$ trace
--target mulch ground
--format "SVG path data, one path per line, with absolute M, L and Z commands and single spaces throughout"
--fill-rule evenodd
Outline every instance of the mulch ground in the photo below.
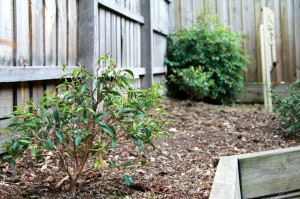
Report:
M 137 155 L 131 145 L 118 149 L 103 156 L 106 161 L 117 160 L 121 163 L 112 169 L 104 168 L 98 171 L 92 171 L 83 175 L 78 182 L 78 192 L 74 195 L 68 192 L 68 183 L 67 179 L 58 189 L 54 188 L 55 184 L 65 176 L 60 169 L 57 162 L 48 161 L 47 166 L 42 162 L 36 162 L 27 157 L 19 160 L 15 168 L 9 168 L 4 165 L 0 166 L 0 198 L 120 198 L 208 198 L 212 184 L 219 156 L 223 156 L 261 151 L 298 145 L 299 141 L 286 139 L 282 137 L 283 130 L 279 127 L 280 121 L 276 115 L 264 112 L 261 105 L 235 105 L 231 107 L 212 105 L 199 102 L 181 101 L 166 99 L 167 108 L 169 115 L 169 119 L 174 120 L 167 127 L 171 137 L 156 141 L 156 150 L 148 149 L 145 154 Z M 138 162 L 145 159 L 149 161 L 144 167 L 137 163 L 127 170 L 120 165 L 128 162 Z M 123 175 L 131 175 L 136 182 L 129 187 L 125 184 Z

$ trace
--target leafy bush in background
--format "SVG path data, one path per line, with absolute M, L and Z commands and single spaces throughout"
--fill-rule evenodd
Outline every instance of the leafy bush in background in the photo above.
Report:
M 278 94 L 273 93 L 272 98 L 273 96 L 273 102 L 274 110 L 279 116 L 283 123 L 282 124 L 283 127 L 287 136 L 293 136 L 300 137 L 300 80 L 298 80 L 289 86 L 288 91 L 288 96 L 285 97 L 277 95 Z
M 199 99 L 202 98 L 203 93 L 206 93 L 205 98 L 211 102 L 224 103 L 230 103 L 236 100 L 237 93 L 242 90 L 244 86 L 243 81 L 243 72 L 246 71 L 246 65 L 249 61 L 249 56 L 244 53 L 241 47 L 241 33 L 235 33 L 231 32 L 225 27 L 218 22 L 218 18 L 207 11 L 202 11 L 194 27 L 181 29 L 170 34 L 168 38 L 168 47 L 165 62 L 171 75 L 171 81 L 168 81 L 169 90 L 169 94 L 174 97 L 185 96 L 189 96 L 189 88 L 183 89 L 180 86 L 180 81 L 174 81 L 175 77 L 181 78 L 178 74 L 178 69 L 188 69 L 190 66 L 201 67 L 204 73 L 207 73 L 207 80 L 201 80 L 209 85 L 211 81 L 215 82 L 209 88 L 209 92 L 201 91 L 203 85 L 197 85 L 200 87 L 195 91 L 200 91 L 200 93 L 193 93 L 193 97 L 199 94 Z
M 57 87 L 63 89 L 59 92 L 52 91 L 48 93 L 41 99 L 40 104 L 36 107 L 31 101 L 26 108 L 18 107 L 12 114 L 13 119 L 6 130 L 9 135 L 15 135 L 11 141 L 6 144 L 6 150 L 7 154 L 3 158 L 3 162 L 9 162 L 12 167 L 15 163 L 13 159 L 22 157 L 28 150 L 32 157 L 40 158 L 46 156 L 59 161 L 62 168 L 69 176 L 70 188 L 72 192 L 76 192 L 76 183 L 79 176 L 88 169 L 86 163 L 92 156 L 95 161 L 94 168 L 98 168 L 106 164 L 100 154 L 107 153 L 108 149 L 116 149 L 119 139 L 131 139 L 139 152 L 143 149 L 146 144 L 153 145 L 154 140 L 166 134 L 162 129 L 166 121 L 158 118 L 165 113 L 160 93 L 159 95 L 160 86 L 153 86 L 148 90 L 143 90 L 135 91 L 130 88 L 127 76 L 133 76 L 132 72 L 128 70 L 123 70 L 117 71 L 115 61 L 100 57 L 99 62 L 104 63 L 110 63 L 107 69 L 98 67 L 96 75 L 90 73 L 82 67 L 71 72 L 64 76 L 65 81 Z M 133 181 L 129 176 L 125 176 L 126 183 L 129 183 Z
M 201 67 L 196 67 L 190 66 L 192 67 L 181 69 L 174 69 L 172 74 L 169 77 L 169 81 L 170 85 L 177 85 L 176 89 L 181 92 L 186 93 L 188 97 L 192 100 L 202 100 L 205 96 L 209 95 L 210 87 L 214 86 L 214 82 L 210 79 L 211 75 L 211 74 L 204 72 L 203 71 Z

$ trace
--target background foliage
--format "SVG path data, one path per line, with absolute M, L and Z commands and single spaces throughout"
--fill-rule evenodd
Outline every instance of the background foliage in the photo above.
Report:
M 169 88 L 169 95 L 176 97 L 188 97 L 196 99 L 205 99 L 212 102 L 223 103 L 230 103 L 236 100 L 237 93 L 243 89 L 243 74 L 246 70 L 246 65 L 249 61 L 249 56 L 244 53 L 241 47 L 242 35 L 239 33 L 230 32 L 228 28 L 225 27 L 218 22 L 218 18 L 207 11 L 202 11 L 194 27 L 181 29 L 170 34 L 168 40 L 168 46 L 167 55 L 165 62 L 170 73 L 168 84 Z M 183 72 L 183 69 L 196 70 L 200 67 L 204 74 L 200 78 L 201 74 L 198 70 L 197 75 L 203 83 L 210 86 L 206 87 L 200 84 L 187 84 L 181 85 L 182 81 L 180 80 L 176 81 L 175 78 L 182 78 L 187 79 L 194 78 L 190 75 L 194 72 Z M 191 88 L 192 86 L 194 91 L 191 97 Z M 195 89 L 196 85 L 200 88 Z
M 288 89 L 288 96 L 281 96 L 277 95 L 279 94 L 273 93 L 273 103 L 275 112 L 278 114 L 283 123 L 282 126 L 285 130 L 286 135 L 289 136 L 295 136 L 299 138 L 300 134 L 300 84 L 300 80 L 296 80 Z

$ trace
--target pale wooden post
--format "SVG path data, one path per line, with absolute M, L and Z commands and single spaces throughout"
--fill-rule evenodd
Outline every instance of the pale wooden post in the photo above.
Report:
M 87 70 L 88 70 L 94 74 L 96 71 L 97 60 L 99 55 L 98 44 L 98 39 L 99 32 L 98 27 L 98 2 L 97 0 L 93 0 L 83 1 L 80 0 L 78 10 L 79 8 L 79 62 L 84 65 L 85 65 Z
M 273 68 L 273 63 L 276 63 L 275 33 L 274 22 L 274 14 L 272 10 L 268 8 L 263 8 L 262 11 L 262 19 L 263 24 L 261 25 L 260 26 L 261 48 L 262 70 L 263 76 L 263 80 L 264 100 L 265 108 L 268 112 L 272 112 L 273 108 L 272 104 L 271 91 L 271 78 L 270 74 Z
M 153 62 L 153 33 L 152 12 L 153 4 L 152 0 L 141 0 L 141 12 L 144 18 L 144 25 L 142 26 L 141 37 L 141 62 L 142 66 L 146 68 L 146 73 L 142 81 L 142 88 L 145 89 L 150 88 L 153 82 L 153 67 L 152 69 Z

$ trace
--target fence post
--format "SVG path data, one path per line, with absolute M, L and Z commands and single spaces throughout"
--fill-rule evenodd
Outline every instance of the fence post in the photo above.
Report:
M 152 71 L 153 63 L 153 31 L 152 16 L 153 0 L 141 0 L 141 12 L 144 18 L 144 25 L 142 26 L 141 35 L 141 62 L 142 66 L 146 68 L 146 73 L 142 81 L 142 88 L 145 89 L 149 88 L 152 85 L 153 81 L 153 69 Z
M 99 56 L 98 53 L 99 53 L 98 46 L 99 44 L 98 39 L 98 1 L 96 0 L 89 0 L 87 1 L 79 0 L 79 8 L 78 6 L 79 13 L 79 17 L 78 15 L 79 21 L 79 38 L 78 47 L 79 63 L 80 63 L 86 66 L 86 69 L 94 74 L 96 72 L 96 68 L 97 60 Z

